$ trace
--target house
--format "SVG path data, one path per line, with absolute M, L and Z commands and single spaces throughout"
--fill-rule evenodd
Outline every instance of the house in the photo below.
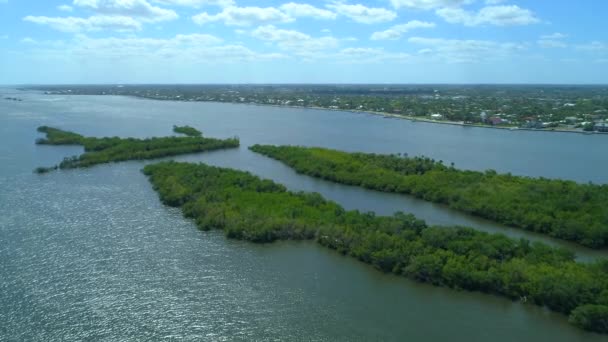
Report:
M 606 122 L 602 123 L 596 123 L 594 126 L 594 130 L 600 132 L 608 132 L 608 123 L 604 123 Z
M 492 117 L 487 121 L 492 125 L 499 125 L 504 123 L 504 120 L 502 118 L 496 117 Z
M 443 117 L 443 115 L 436 113 L 435 114 L 431 114 L 431 118 L 435 120 L 441 120 Z

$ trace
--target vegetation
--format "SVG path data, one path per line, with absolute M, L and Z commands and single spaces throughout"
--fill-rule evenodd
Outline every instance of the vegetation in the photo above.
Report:
M 42 174 L 50 172 L 55 170 L 58 169 L 58 166 L 53 166 L 51 167 L 37 167 L 34 171 L 35 173 Z
M 163 203 L 170 206 L 181 207 L 185 216 L 194 219 L 200 229 L 222 229 L 228 237 L 258 242 L 269 242 L 279 239 L 313 239 L 322 245 L 358 259 L 386 272 L 390 272 L 435 285 L 494 294 L 546 307 L 558 312 L 571 315 L 571 322 L 587 330 L 606 332 L 605 323 L 608 318 L 608 261 L 604 260 L 591 264 L 576 263 L 571 252 L 524 240 L 510 239 L 501 234 L 490 234 L 460 227 L 430 227 L 413 216 L 397 213 L 389 218 L 347 210 L 315 193 L 294 193 L 269 180 L 264 180 L 245 172 L 190 163 L 162 162 L 146 166 L 143 171 L 149 178 Z
M 190 126 L 178 126 L 174 125 L 172 130 L 176 133 L 178 133 L 193 137 L 200 137 L 202 136 L 202 132 Z
M 575 309 L 570 316 L 569 322 L 583 329 L 605 334 L 608 333 L 608 306 L 604 305 L 584 305 Z
M 219 149 L 239 147 L 239 140 L 235 138 L 222 140 L 197 136 L 190 137 L 158 137 L 143 139 L 111 137 L 98 138 L 94 137 L 85 137 L 79 134 L 46 126 L 40 126 L 37 131 L 46 134 L 46 138 L 41 138 L 36 141 L 37 144 L 56 145 L 82 145 L 85 151 L 82 155 L 65 158 L 58 166 L 50 167 L 39 167 L 34 171 L 38 173 L 44 173 L 58 168 L 63 169 L 92 166 L 97 164 L 130 160 L 143 160 Z
M 523 177 L 497 173 L 491 170 L 484 172 L 459 170 L 428 158 L 343 152 L 329 149 L 288 146 L 271 146 L 253 145 L 251 150 L 281 161 L 301 173 L 341 183 L 360 186 L 381 191 L 409 194 L 428 201 L 444 204 L 462 211 L 507 225 L 537 232 L 596 248 L 608 246 L 608 185 L 580 184 L 570 181 Z
M 595 130 L 594 124 L 608 120 L 608 89 L 602 86 L 520 85 L 376 85 L 278 85 L 127 85 L 123 87 L 103 85 L 76 86 L 47 86 L 36 88 L 53 94 L 126 95 L 160 100 L 181 101 L 208 101 L 306 107 L 377 112 L 412 118 L 454 121 L 478 125 L 496 125 L 548 130 L 559 129 L 581 131 L 585 128 L 590 131 Z

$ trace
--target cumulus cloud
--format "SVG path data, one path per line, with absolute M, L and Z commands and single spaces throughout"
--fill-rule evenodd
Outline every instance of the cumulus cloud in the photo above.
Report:
M 87 18 L 69 17 L 57 17 L 35 16 L 27 16 L 22 20 L 41 25 L 45 25 L 57 30 L 64 32 L 85 32 L 105 30 L 124 31 L 136 31 L 141 30 L 141 23 L 131 17 L 121 16 L 92 16 Z
M 372 24 L 386 22 L 394 20 L 397 16 L 396 12 L 382 8 L 375 8 L 369 7 L 359 4 L 348 4 L 341 2 L 336 2 L 327 5 L 327 8 L 331 9 L 338 14 L 346 17 L 358 23 L 367 24 Z
M 402 35 L 413 29 L 422 28 L 432 28 L 436 26 L 435 23 L 430 22 L 426 22 L 415 20 L 408 22 L 404 24 L 396 25 L 384 31 L 374 32 L 371 36 L 370 40 L 395 40 L 401 38 Z
M 314 19 L 334 19 L 338 16 L 331 11 L 324 9 L 318 8 L 308 4 L 290 2 L 282 5 L 278 8 L 291 17 L 310 17 Z
M 235 0 L 153 0 L 153 2 L 165 5 L 173 5 L 189 7 L 198 8 L 206 6 L 216 6 L 224 8 L 225 7 L 235 6 Z
M 201 25 L 211 22 L 221 21 L 230 26 L 249 26 L 261 24 L 276 23 L 284 23 L 293 21 L 293 18 L 279 10 L 273 7 L 229 7 L 222 10 L 222 12 L 212 15 L 204 12 L 194 16 L 192 18 L 196 24 Z
M 74 0 L 73 3 L 76 6 L 87 9 L 101 15 L 112 15 L 136 18 L 148 22 L 157 22 L 177 19 L 178 15 L 175 11 L 154 6 L 145 0 Z
M 276 43 L 279 48 L 292 52 L 295 54 L 300 56 L 305 55 L 309 58 L 311 53 L 336 48 L 339 44 L 339 40 L 333 37 L 329 36 L 314 38 L 307 34 L 293 30 L 280 29 L 272 25 L 260 26 L 250 34 L 254 37 L 261 40 Z
M 118 60 L 125 63 L 129 62 L 154 61 L 158 63 L 182 61 L 189 63 L 210 63 L 214 64 L 247 61 L 259 61 L 280 59 L 286 56 L 276 53 L 260 53 L 238 44 L 232 44 L 222 45 L 222 40 L 215 36 L 204 34 L 183 34 L 164 39 L 128 37 L 124 38 L 109 37 L 105 38 L 93 38 L 79 34 L 70 41 L 54 41 L 42 42 L 32 41 L 31 45 L 37 49 L 35 55 L 64 60 L 79 58 L 90 60 Z
M 428 57 L 450 63 L 456 63 L 477 62 L 489 60 L 503 59 L 511 57 L 517 53 L 526 49 L 526 45 L 522 44 L 509 42 L 505 43 L 483 40 L 467 40 L 449 39 L 433 38 L 413 37 L 408 39 L 409 43 L 426 47 L 418 52 Z
M 362 63 L 397 62 L 405 62 L 409 61 L 413 58 L 410 54 L 397 52 L 398 53 L 385 51 L 383 48 L 365 48 L 360 47 L 356 48 L 344 48 L 332 57 L 340 62 L 355 63 L 357 64 Z
M 429 10 L 437 8 L 446 7 L 458 7 L 467 4 L 471 3 L 475 0 L 391 0 L 391 3 L 396 9 L 403 8 L 422 10 Z
M 539 38 L 544 39 L 563 39 L 568 37 L 567 35 L 558 32 L 551 34 L 547 35 L 543 35 Z
M 538 45 L 544 48 L 564 48 L 568 46 L 567 44 L 562 41 L 556 40 L 547 40 L 541 39 L 537 41 Z
M 598 41 L 592 41 L 592 42 L 585 44 L 575 46 L 577 50 L 592 52 L 608 52 L 608 44 Z
M 568 45 L 562 40 L 568 36 L 561 33 L 557 33 L 557 32 L 552 34 L 546 35 L 542 35 L 540 38 L 537 42 L 540 47 L 545 48 L 564 48 L 568 46 Z
M 65 4 L 58 6 L 57 9 L 64 12 L 71 12 L 73 11 L 73 7 Z
M 521 8 L 516 5 L 510 5 L 506 6 L 488 6 L 481 9 L 477 12 L 469 11 L 459 8 L 441 8 L 435 12 L 446 21 L 450 23 L 464 24 L 466 26 L 476 26 L 486 24 L 502 26 L 528 25 L 540 22 L 530 10 Z

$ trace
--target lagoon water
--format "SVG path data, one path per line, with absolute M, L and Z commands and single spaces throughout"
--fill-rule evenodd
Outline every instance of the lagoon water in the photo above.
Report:
M 582 182 L 608 183 L 608 161 L 603 157 L 608 147 L 607 136 L 496 130 L 418 123 L 353 113 L 210 103 L 163 102 L 123 97 L 79 96 L 65 97 L 0 88 L 0 341 L 51 340 L 200 340 L 405 341 L 534 341 L 544 339 L 555 341 L 601 341 L 604 337 L 579 330 L 567 324 L 566 317 L 543 309 L 484 294 L 461 292 L 417 283 L 381 273 L 368 266 L 313 244 L 290 242 L 260 245 L 226 239 L 220 232 L 201 232 L 176 209 L 163 206 L 140 170 L 144 162 L 126 162 L 40 175 L 31 173 L 36 166 L 56 164 L 61 158 L 82 152 L 78 147 L 35 146 L 36 126 L 50 125 L 94 136 L 160 136 L 170 134 L 172 124 L 189 124 L 214 137 L 240 136 L 242 147 L 237 150 L 211 152 L 175 158 L 247 170 L 284 184 L 294 190 L 316 191 L 348 208 L 387 214 L 399 210 L 411 212 L 433 224 L 460 224 L 546 242 L 572 249 L 583 261 L 607 255 L 463 215 L 443 207 L 405 197 L 334 184 L 300 175 L 279 163 L 246 150 L 253 143 L 317 145 L 347 150 L 431 156 L 461 168 L 490 169 L 522 175 L 566 178 Z M 4 96 L 19 96 L 23 102 L 3 101 Z

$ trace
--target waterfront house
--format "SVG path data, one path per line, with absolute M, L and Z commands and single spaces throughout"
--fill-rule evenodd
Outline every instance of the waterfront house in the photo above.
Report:
M 495 125 L 499 125 L 503 123 L 504 123 L 503 119 L 498 117 L 492 117 L 488 120 L 490 124 Z
M 608 132 L 608 123 L 604 122 L 602 123 L 596 123 L 594 126 L 594 130 L 600 132 Z

